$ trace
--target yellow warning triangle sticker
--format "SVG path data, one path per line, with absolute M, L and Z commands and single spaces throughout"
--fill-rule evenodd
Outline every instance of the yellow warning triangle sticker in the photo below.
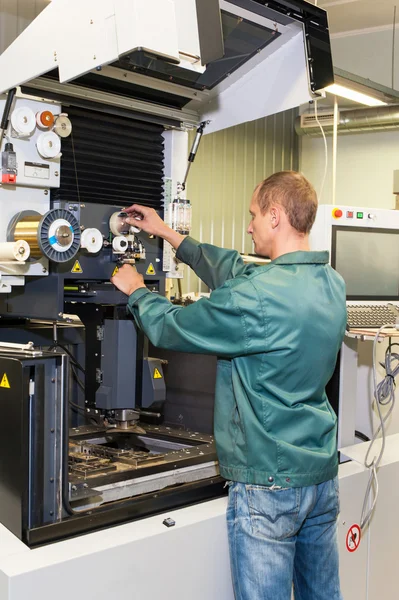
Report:
M 1 381 L 0 386 L 1 387 L 10 389 L 11 386 L 10 386 L 8 378 L 5 372 L 4 374 Z
M 71 271 L 73 273 L 83 273 L 83 270 L 78 260 L 76 260 L 73 267 Z
M 150 263 L 146 272 L 147 275 L 155 275 L 156 273 L 155 269 L 152 263 Z
M 114 277 L 119 271 L 119 270 L 118 266 L 116 266 L 112 273 L 112 277 Z
M 156 379 L 162 379 L 163 377 L 159 370 L 156 368 L 155 367 L 154 372 L 153 378 Z

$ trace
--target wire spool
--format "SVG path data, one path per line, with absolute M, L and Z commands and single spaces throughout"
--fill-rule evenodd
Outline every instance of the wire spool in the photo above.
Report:
M 76 256 L 80 247 L 81 235 L 78 221 L 71 212 L 63 209 L 52 209 L 44 215 L 19 213 L 10 224 L 9 229 L 11 238 L 15 241 L 23 240 L 27 241 L 31 248 L 31 256 L 34 258 L 40 258 L 43 256 L 56 263 L 62 263 L 67 262 Z
M 123 236 L 117 236 L 113 238 L 112 244 L 113 250 L 118 253 L 123 253 L 127 251 L 128 247 L 128 240 Z
M 93 254 L 98 253 L 102 249 L 103 245 L 103 237 L 101 233 L 98 229 L 93 228 L 89 228 L 84 230 L 81 234 L 81 247 L 87 251 L 88 253 Z
M 118 236 L 124 236 L 129 235 L 130 231 L 130 225 L 126 222 L 126 218 L 128 217 L 127 213 L 121 212 L 116 212 L 111 215 L 109 222 L 110 229 L 113 235 Z
M 55 119 L 55 118 L 52 112 L 47 110 L 43 110 L 45 111 L 38 112 L 36 115 L 36 121 L 37 125 L 41 128 L 48 129 L 53 126 Z
M 140 233 L 141 229 L 128 223 L 127 223 L 126 219 L 131 218 L 127 213 L 122 211 L 123 212 L 116 212 L 111 215 L 109 222 L 110 229 L 113 235 L 118 236 L 127 236 L 133 233 Z
M 23 136 L 28 136 L 32 134 L 36 127 L 36 120 L 35 115 L 32 110 L 28 107 L 24 106 L 25 107 L 20 107 L 14 110 L 11 115 L 11 124 L 14 130 L 18 135 Z
M 72 124 L 70 120 L 65 113 L 62 113 L 55 119 L 54 132 L 62 138 L 66 138 L 71 134 L 72 130 Z
M 29 244 L 30 250 L 30 257 L 38 259 L 42 256 L 38 241 L 38 228 L 43 215 L 38 214 L 24 215 L 20 220 L 18 220 L 13 228 L 10 223 L 13 232 L 11 236 L 14 241 L 25 241 Z M 19 214 L 23 216 L 23 213 Z
M 0 263 L 4 262 L 15 261 L 20 262 L 24 262 L 29 259 L 30 253 L 30 248 L 28 243 L 24 240 L 20 240 L 15 242 L 8 242 L 0 243 Z
M 56 158 L 59 154 L 61 150 L 61 140 L 56 133 L 48 131 L 50 132 L 44 132 L 39 135 L 36 142 L 37 149 L 39 153 L 43 158 L 48 159 Z

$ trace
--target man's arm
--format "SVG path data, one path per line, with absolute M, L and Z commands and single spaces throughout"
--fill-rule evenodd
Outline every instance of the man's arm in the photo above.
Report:
M 137 324 L 154 345 L 159 347 L 177 351 L 206 354 L 229 358 L 246 354 L 250 351 L 250 341 L 246 335 L 244 318 L 239 308 L 235 305 L 230 288 L 226 285 L 213 292 L 209 299 L 202 299 L 187 307 L 178 307 L 173 305 L 165 298 L 152 293 L 145 289 L 139 289 L 129 297 L 128 306 Z
M 142 275 L 129 265 L 123 265 L 111 279 L 112 283 L 129 297 L 128 306 L 136 322 L 155 346 L 177 351 L 207 354 L 230 358 L 247 354 L 259 353 L 265 351 L 266 335 L 263 319 L 259 312 L 259 306 L 256 292 L 251 283 L 235 282 L 225 284 L 213 292 L 209 299 L 202 299 L 185 308 L 174 306 L 166 298 L 150 292 L 145 286 Z
M 213 290 L 221 286 L 228 280 L 244 274 L 250 275 L 258 265 L 251 264 L 245 265 L 239 253 L 233 250 L 226 250 L 213 245 L 200 243 L 190 237 L 186 237 L 179 246 L 176 254 L 177 258 L 191 267 L 196 274 L 207 286 Z
M 258 267 L 253 264 L 245 265 L 238 252 L 231 250 L 227 250 L 208 244 L 202 244 L 189 237 L 185 237 L 172 229 L 162 221 L 154 209 L 137 205 L 133 205 L 125 211 L 131 216 L 127 221 L 131 224 L 139 227 L 148 233 L 162 238 L 169 242 L 177 251 L 177 258 L 190 266 L 201 280 L 211 289 L 215 289 L 222 285 L 228 280 L 243 274 L 249 274 Z

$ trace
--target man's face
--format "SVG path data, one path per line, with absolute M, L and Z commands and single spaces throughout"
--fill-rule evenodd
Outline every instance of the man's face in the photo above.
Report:
M 268 210 L 265 214 L 262 214 L 258 203 L 255 194 L 252 198 L 249 210 L 251 218 L 247 231 L 252 237 L 254 244 L 255 253 L 264 256 L 270 256 L 271 247 L 271 243 L 273 236 L 273 229 L 271 223 L 271 216 Z

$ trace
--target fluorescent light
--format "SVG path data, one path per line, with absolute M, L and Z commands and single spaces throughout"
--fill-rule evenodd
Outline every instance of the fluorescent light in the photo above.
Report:
M 385 105 L 388 103 L 363 93 L 338 84 L 333 84 L 325 88 L 327 92 L 365 105 L 374 107 L 379 106 Z

